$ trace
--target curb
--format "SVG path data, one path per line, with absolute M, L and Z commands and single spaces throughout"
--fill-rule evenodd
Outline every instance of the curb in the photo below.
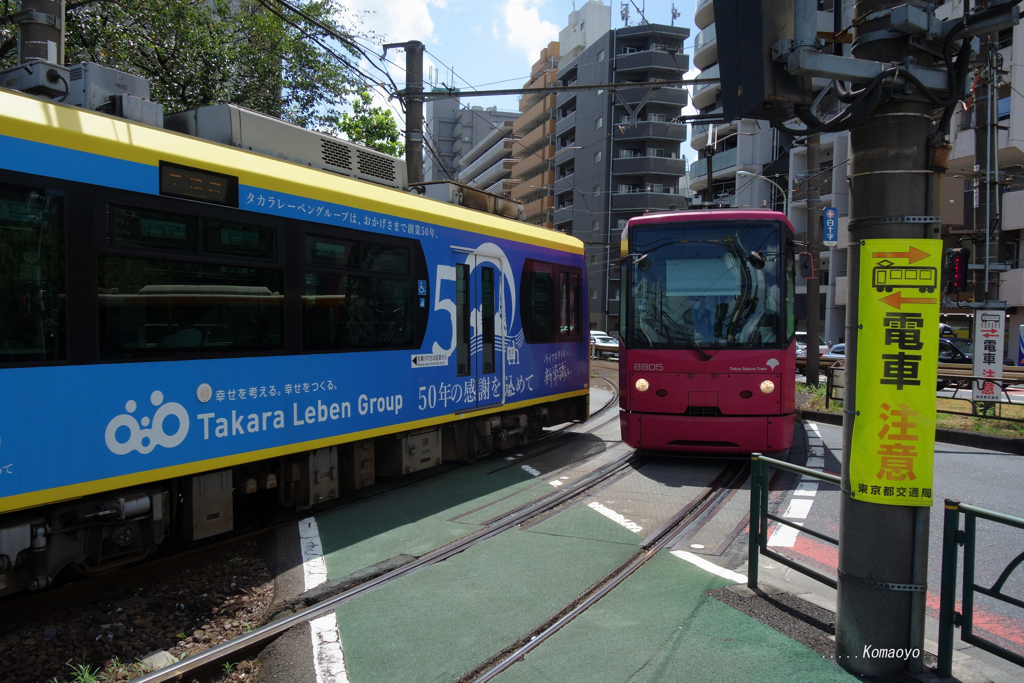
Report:
M 943 428 L 936 428 L 936 441 L 956 445 L 973 447 L 1011 454 L 1024 456 L 1024 439 L 991 435 L 968 431 Z M 798 418 L 834 425 L 842 426 L 842 414 L 799 408 L 796 412 Z

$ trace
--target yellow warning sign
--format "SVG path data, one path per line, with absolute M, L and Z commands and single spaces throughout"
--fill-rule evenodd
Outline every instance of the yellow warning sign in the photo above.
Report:
M 942 244 L 939 240 L 876 239 L 863 241 L 861 249 L 856 376 L 856 411 L 850 460 L 851 495 L 860 500 L 888 505 L 931 506 L 935 433 L 938 344 L 939 286 Z

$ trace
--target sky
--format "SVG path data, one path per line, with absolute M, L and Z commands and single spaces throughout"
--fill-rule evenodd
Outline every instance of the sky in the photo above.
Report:
M 365 32 L 373 32 L 383 42 L 421 41 L 425 44 L 424 77 L 439 84 L 458 87 L 463 91 L 522 87 L 529 78 L 532 65 L 549 42 L 555 41 L 574 7 L 573 0 L 389 0 L 340 0 L 348 8 L 344 20 Z M 624 0 L 629 10 L 629 25 L 639 24 L 642 15 L 650 23 L 670 24 L 673 0 Z M 675 0 L 674 4 L 679 13 L 676 25 L 691 28 L 683 50 L 692 56 L 692 47 L 697 31 L 693 21 L 696 0 Z M 462 97 L 462 103 L 509 110 L 519 110 L 515 96 L 500 97 Z M 404 86 L 405 53 L 389 53 L 387 66 L 399 88 Z M 623 27 L 622 0 L 611 0 L 612 29 Z M 683 151 L 689 156 L 697 154 L 684 142 Z M 582 7 L 586 0 L 576 0 L 576 7 Z M 404 117 L 399 123 L 404 128 Z

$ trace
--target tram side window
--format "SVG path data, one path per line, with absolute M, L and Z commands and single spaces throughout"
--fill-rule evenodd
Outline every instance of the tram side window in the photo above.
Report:
M 103 358 L 162 357 L 196 353 L 255 352 L 283 349 L 283 272 L 270 265 L 276 262 L 276 228 L 252 226 L 162 211 L 110 205 L 108 209 L 110 232 L 108 246 L 113 252 L 99 255 L 99 315 L 101 354 Z
M 582 339 L 581 324 L 582 311 L 581 292 L 581 273 L 574 269 L 570 271 L 561 270 L 559 274 L 561 283 L 560 290 L 560 336 L 564 339 Z
M 525 263 L 521 283 L 520 295 L 523 327 L 526 343 L 547 343 L 555 341 L 556 330 L 555 317 L 556 310 L 555 301 L 555 278 L 557 267 L 553 264 L 536 261 L 528 259 Z
M 411 251 L 408 247 L 310 234 L 305 237 L 305 267 L 302 300 L 303 322 L 303 347 L 308 350 L 380 349 L 412 347 L 414 341 L 414 299 L 416 283 L 412 278 L 410 263 Z
M 0 363 L 54 361 L 66 359 L 65 316 L 65 247 L 63 227 L 64 197 L 43 189 L 0 184 Z

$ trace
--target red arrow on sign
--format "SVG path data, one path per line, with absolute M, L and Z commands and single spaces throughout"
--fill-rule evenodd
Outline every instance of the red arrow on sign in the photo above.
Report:
M 910 264 L 914 263 L 928 257 L 930 255 L 912 246 L 911 245 L 908 252 L 872 252 L 872 258 L 906 258 Z
M 934 298 L 902 298 L 901 291 L 897 291 L 892 294 L 880 299 L 881 302 L 889 305 L 900 310 L 902 304 L 934 304 L 938 301 Z

